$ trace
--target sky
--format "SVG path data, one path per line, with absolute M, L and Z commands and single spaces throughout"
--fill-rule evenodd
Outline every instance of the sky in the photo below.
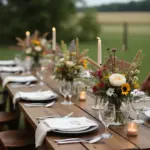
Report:
M 124 3 L 126 3 L 132 1 L 140 1 L 138 0 L 83 0 L 86 2 L 87 6 L 99 5 L 103 4 L 107 4 L 115 2 Z

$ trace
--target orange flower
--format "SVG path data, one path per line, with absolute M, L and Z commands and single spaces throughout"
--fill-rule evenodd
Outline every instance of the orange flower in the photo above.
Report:
M 31 43 L 36 45 L 40 45 L 40 41 L 36 40 L 32 40 Z
M 85 59 L 83 60 L 81 61 L 83 62 L 81 62 L 84 68 L 87 69 L 87 60 Z

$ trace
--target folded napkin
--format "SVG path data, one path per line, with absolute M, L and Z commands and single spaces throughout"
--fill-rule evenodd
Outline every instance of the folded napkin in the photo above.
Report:
M 35 139 L 36 147 L 37 147 L 41 146 L 48 132 L 57 130 L 66 131 L 66 132 L 69 131 L 79 131 L 92 126 L 98 126 L 98 124 L 96 122 L 85 117 L 64 117 L 60 118 L 52 118 L 46 119 L 38 124 L 35 135 Z
M 0 66 L 5 66 L 12 65 L 16 65 L 15 61 L 13 60 L 0 60 Z
M 17 92 L 13 99 L 13 103 L 16 104 L 16 102 L 20 99 L 31 100 L 29 101 L 33 100 L 31 101 L 37 100 L 35 101 L 42 100 L 48 100 L 52 99 L 57 98 L 57 94 L 52 91 L 48 90 L 49 91 L 44 91 L 30 92 Z
M 4 78 L 3 83 L 2 82 L 3 87 L 5 87 L 7 83 L 12 82 L 19 82 L 23 83 L 28 82 L 33 82 L 37 81 L 37 78 L 36 77 L 31 75 L 32 76 L 8 76 Z
M 25 69 L 19 66 L 15 66 L 17 67 L 0 67 L 0 72 L 23 72 L 24 70 Z

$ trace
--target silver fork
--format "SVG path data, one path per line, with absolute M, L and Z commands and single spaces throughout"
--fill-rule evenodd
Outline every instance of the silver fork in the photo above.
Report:
M 95 143 L 103 139 L 111 138 L 113 136 L 110 134 L 105 134 L 107 133 L 103 134 L 102 135 L 91 138 L 74 138 L 59 140 L 53 140 L 59 144 L 66 144 L 77 143 L 81 142 L 90 143 L 90 144 Z

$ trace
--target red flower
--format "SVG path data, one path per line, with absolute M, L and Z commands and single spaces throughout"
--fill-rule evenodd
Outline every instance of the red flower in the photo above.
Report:
M 94 85 L 92 89 L 95 94 L 97 91 L 97 87 L 95 86 Z
M 102 76 L 102 71 L 100 69 L 97 73 L 98 76 L 101 80 Z
M 102 88 L 104 88 L 105 84 L 102 82 L 103 83 L 99 83 L 99 87 Z

